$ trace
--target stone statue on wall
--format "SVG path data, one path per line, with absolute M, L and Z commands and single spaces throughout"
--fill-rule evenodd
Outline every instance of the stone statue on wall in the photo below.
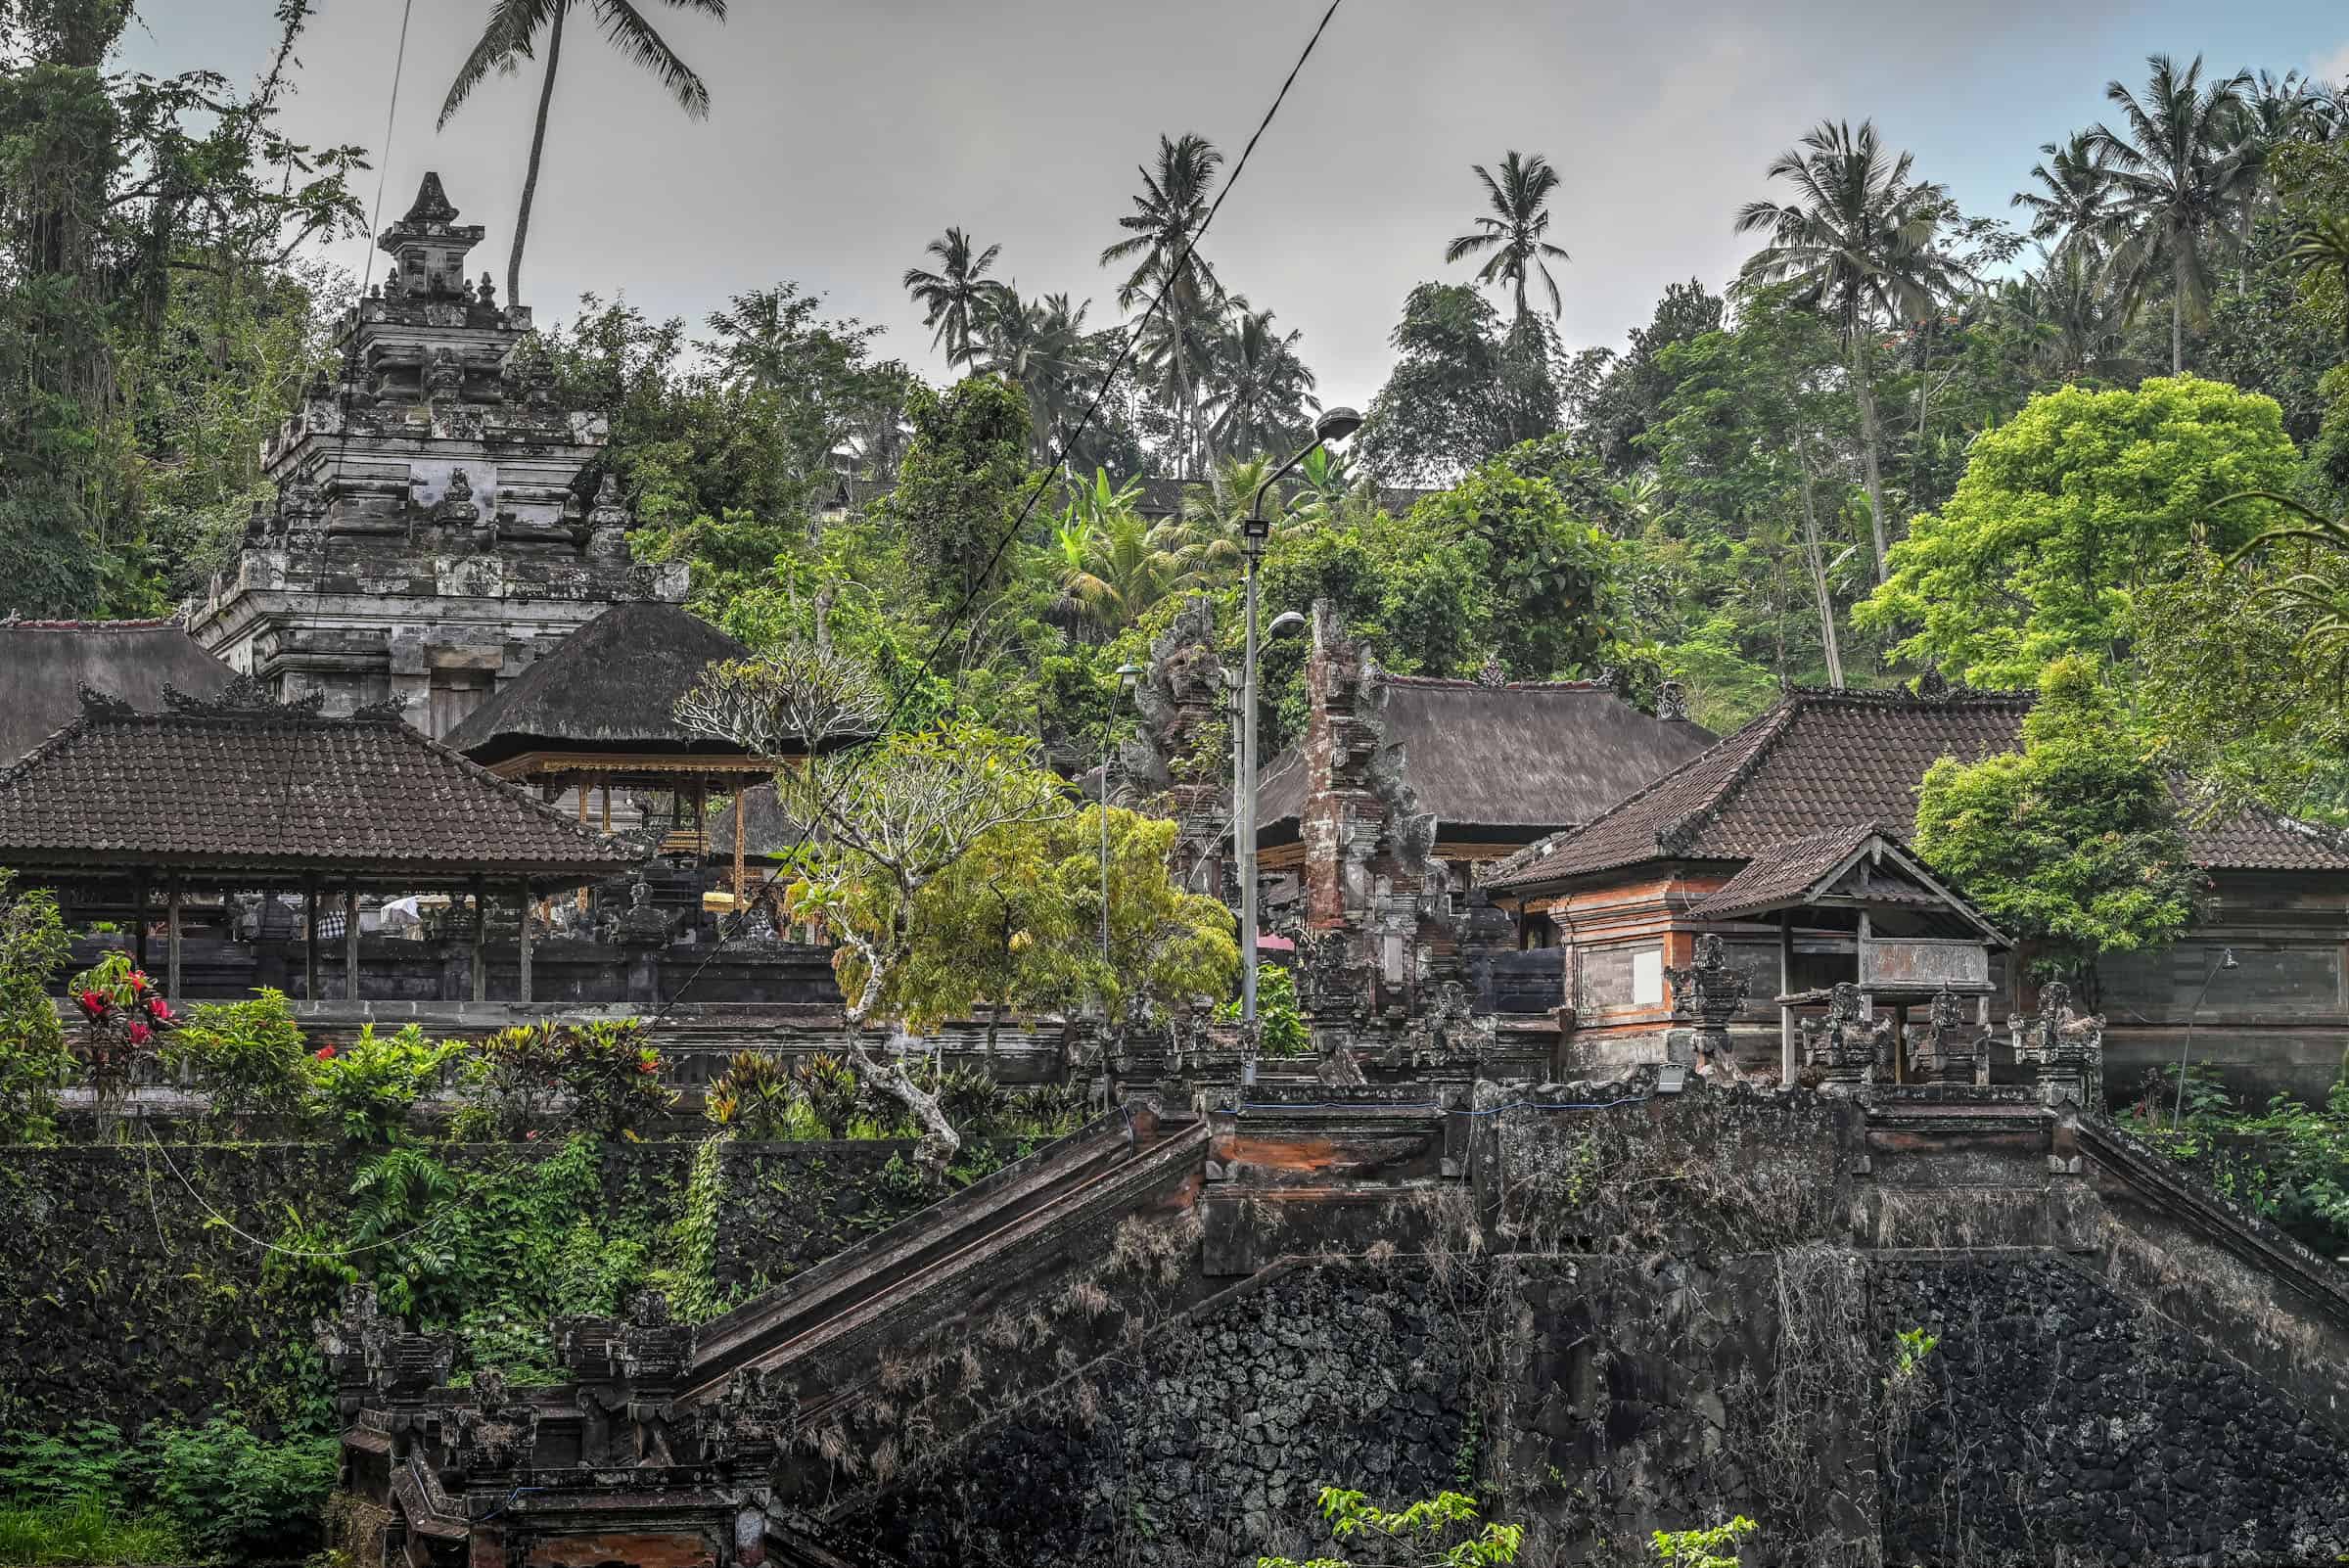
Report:
M 1889 1016 L 1863 1017 L 1863 998 L 1858 985 L 1846 982 L 1837 984 L 1831 992 L 1828 1013 L 1824 1019 L 1805 1018 L 1801 1023 L 1806 1062 L 1822 1072 L 1827 1092 L 1856 1092 L 1872 1083 L 1879 1063 L 1888 1061 L 1894 1026 Z
M 2010 1016 L 2009 1027 L 2017 1061 L 2033 1068 L 2045 1102 L 2051 1106 L 2067 1100 L 2084 1107 L 2096 1104 L 2102 1088 L 2101 1047 L 2105 1021 L 2101 1014 L 2077 1015 L 2070 1005 L 2071 988 L 2062 982 L 2050 982 L 2041 989 L 2037 1014 Z

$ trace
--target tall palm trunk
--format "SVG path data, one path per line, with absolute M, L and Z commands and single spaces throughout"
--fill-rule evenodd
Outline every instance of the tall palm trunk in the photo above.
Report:
M 556 80 L 568 3 L 556 6 L 550 23 L 545 70 L 535 115 L 534 129 L 518 209 L 507 273 L 505 300 L 510 307 L 520 301 L 519 278 L 543 151 L 552 94 Z
M 1862 420 L 1864 475 L 1870 505 L 1874 571 L 1877 583 L 1887 580 L 1889 540 L 1879 454 L 1881 432 L 1864 327 L 1855 327 L 1852 338 L 1852 372 Z
M 1804 511 L 1805 554 L 1819 616 L 1823 651 L 1830 688 L 1840 690 L 1845 686 L 1833 603 L 1827 580 L 1817 514 L 1814 477 L 1806 450 L 1797 449 Z
M 2183 374 L 2183 313 L 2188 285 L 2188 257 L 2182 238 L 2174 234 L 2172 247 L 2173 294 L 2172 326 L 2172 375 Z

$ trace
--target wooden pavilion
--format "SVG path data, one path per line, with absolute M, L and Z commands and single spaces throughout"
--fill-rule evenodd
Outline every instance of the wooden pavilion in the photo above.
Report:
M 631 852 L 403 723 L 389 703 L 338 719 L 320 715 L 318 699 L 280 706 L 242 676 L 212 698 L 194 698 L 165 685 L 162 713 L 141 713 L 119 699 L 85 691 L 79 715 L 0 775 L 0 863 L 60 892 L 68 902 L 127 899 L 139 913 L 133 942 L 145 964 L 148 909 L 159 883 L 164 895 L 168 994 L 179 994 L 182 899 L 189 889 L 231 893 L 299 891 L 307 908 L 305 969 L 309 998 L 319 995 L 319 898 L 325 889 L 343 892 L 345 989 L 358 999 L 359 894 L 463 891 L 475 899 L 472 997 L 486 1000 L 485 911 L 489 888 L 512 889 L 523 910 L 536 898 L 627 870 Z M 530 1000 L 530 928 L 526 914 L 520 940 L 520 1000 Z
M 668 792 L 676 802 L 692 801 L 690 837 L 672 836 L 668 845 L 704 857 L 711 850 L 704 820 L 711 794 L 733 795 L 772 775 L 773 761 L 735 745 L 689 731 L 675 718 L 676 706 L 713 664 L 751 658 L 749 647 L 678 606 L 645 601 L 618 606 L 599 615 L 484 703 L 451 730 L 444 741 L 502 779 L 530 784 L 549 801 L 576 790 L 575 819 L 582 828 L 588 823 L 590 796 L 601 794 L 601 827 L 612 826 L 612 789 L 617 785 Z M 734 819 L 731 887 L 739 894 L 744 880 L 746 849 L 739 812 Z

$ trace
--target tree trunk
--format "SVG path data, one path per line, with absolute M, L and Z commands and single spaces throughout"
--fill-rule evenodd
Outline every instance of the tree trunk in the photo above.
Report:
M 1862 419 L 1865 482 L 1870 504 L 1874 571 L 1877 583 L 1887 580 L 1889 541 L 1879 457 L 1880 426 L 1865 346 L 1865 324 L 1855 329 L 1852 351 L 1852 372 Z
M 533 134 L 517 212 L 506 282 L 505 303 L 510 307 L 520 302 L 520 272 L 540 167 L 552 94 L 556 81 L 564 24 L 568 3 L 556 5 L 552 15 L 542 87 L 536 109 Z
M 2172 375 L 2183 374 L 2183 317 L 2184 301 L 2187 290 L 2187 262 L 2184 247 L 2173 241 Z
M 1826 662 L 1830 688 L 1841 690 L 1845 685 L 1832 599 L 1827 580 L 1816 511 L 1813 475 L 1806 457 L 1799 459 L 1804 517 L 1806 558 L 1816 596 L 1820 623 L 1823 655 Z

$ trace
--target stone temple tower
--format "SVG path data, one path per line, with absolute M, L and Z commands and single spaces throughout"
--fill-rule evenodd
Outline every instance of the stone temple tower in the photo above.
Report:
M 485 230 L 459 222 L 437 174 L 426 174 L 412 208 L 379 238 L 392 261 L 387 280 L 354 306 L 342 340 L 340 380 L 319 379 L 262 452 L 265 475 L 278 486 L 275 511 L 256 508 L 232 573 L 217 581 L 190 623 L 197 640 L 282 699 L 322 692 L 328 715 L 398 698 L 410 722 L 438 736 L 569 633 L 618 602 L 682 599 L 686 567 L 632 565 L 623 533 L 630 517 L 596 461 L 609 432 L 602 416 L 555 407 L 551 375 L 529 349 L 533 336 L 529 308 L 496 301 L 489 277 L 468 285 L 465 260 Z

